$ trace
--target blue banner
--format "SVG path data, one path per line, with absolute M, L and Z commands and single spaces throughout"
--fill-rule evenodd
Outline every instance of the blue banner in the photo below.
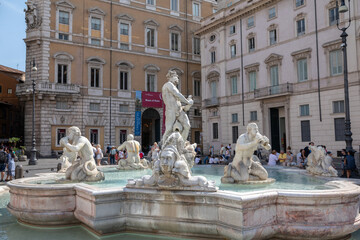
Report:
M 136 91 L 135 104 L 135 111 L 141 111 L 142 105 L 142 91 Z
M 135 114 L 135 128 L 134 135 L 136 136 L 140 136 L 141 134 L 141 111 L 136 111 Z

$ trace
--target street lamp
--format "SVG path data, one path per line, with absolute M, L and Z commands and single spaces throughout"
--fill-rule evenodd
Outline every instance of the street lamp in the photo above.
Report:
M 350 0 L 348 0 L 348 7 L 346 6 L 345 1 L 346 0 L 341 0 L 340 7 L 338 5 L 338 1 L 336 1 L 336 10 L 337 11 L 341 13 L 344 13 L 349 12 L 349 16 L 348 23 L 344 23 L 344 27 L 340 28 L 339 25 L 339 14 L 336 12 L 336 14 L 337 28 L 343 33 L 339 36 L 342 38 L 342 43 L 341 45 L 343 54 L 344 70 L 344 83 L 345 103 L 345 133 L 346 151 L 348 151 L 353 150 L 352 143 L 353 139 L 352 138 L 350 115 L 349 99 L 348 82 L 348 78 L 347 55 L 347 41 L 346 39 L 348 35 L 346 31 L 350 26 L 351 22 L 350 7 Z
M 35 147 L 36 140 L 35 137 L 35 88 L 36 84 L 35 81 L 35 77 L 33 77 L 32 80 L 32 90 L 33 98 L 32 117 L 32 146 L 30 159 L 28 163 L 30 165 L 36 165 L 37 163 L 36 153 L 37 151 Z M 31 66 L 30 75 L 30 80 L 31 78 L 31 73 L 32 71 L 35 72 L 37 71 L 36 63 L 35 62 L 35 57 L 32 62 L 30 60 L 30 68 Z

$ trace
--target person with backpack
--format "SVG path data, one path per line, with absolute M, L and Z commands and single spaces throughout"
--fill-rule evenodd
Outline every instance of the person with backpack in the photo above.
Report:
M 5 171 L 7 162 L 7 155 L 5 151 L 4 152 L 4 148 L 1 144 L 0 149 L 0 169 L 1 177 L 0 182 L 3 182 L 4 180 Z

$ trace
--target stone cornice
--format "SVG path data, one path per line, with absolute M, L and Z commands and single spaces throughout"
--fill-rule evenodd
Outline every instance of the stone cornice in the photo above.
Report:
M 226 16 L 225 12 L 229 11 L 228 8 L 223 9 L 215 14 L 212 15 L 202 20 L 202 23 L 207 20 L 212 18 L 217 15 L 224 14 L 224 16 L 211 23 L 210 23 L 205 26 L 200 28 L 196 33 L 198 35 L 203 35 L 231 22 L 235 21 L 243 17 L 250 15 L 259 10 L 277 2 L 281 0 L 263 0 L 252 4 L 244 8 L 240 9 L 237 10 L 237 11 L 227 15 Z M 242 3 L 244 2 L 240 1 L 234 5 L 231 9 L 236 9 L 236 7 L 240 4 L 244 4 Z

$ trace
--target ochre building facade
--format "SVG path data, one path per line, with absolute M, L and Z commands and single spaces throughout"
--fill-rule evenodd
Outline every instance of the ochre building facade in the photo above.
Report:
M 30 91 L 32 78 L 36 78 L 36 91 L 35 124 L 36 146 L 41 156 L 47 156 L 61 150 L 59 140 L 65 133 L 66 128 L 73 125 L 80 127 L 83 135 L 89 138 L 91 142 L 101 144 L 103 148 L 108 144 L 119 145 L 126 139 L 126 135 L 135 131 L 134 127 L 140 123 L 140 133 L 135 136 L 142 144 L 145 151 L 155 141 L 159 141 L 163 125 L 163 108 L 135 107 L 135 96 L 141 92 L 161 92 L 161 87 L 167 80 L 165 76 L 169 69 L 177 71 L 180 79 L 179 88 L 185 96 L 193 95 L 195 102 L 194 106 L 189 112 L 192 128 L 190 135 L 191 141 L 201 143 L 201 106 L 200 39 L 193 34 L 200 28 L 200 19 L 211 14 L 217 2 L 202 0 L 119 0 L 115 1 L 101 0 L 33 0 L 27 2 L 28 7 L 26 11 L 27 33 L 25 41 L 27 47 L 26 64 L 26 84 L 17 86 L 17 94 L 25 104 L 25 145 L 31 147 L 31 123 L 32 105 Z M 34 59 L 37 67 L 37 72 L 30 72 Z M 141 112 L 141 117 L 135 120 L 135 110 Z

